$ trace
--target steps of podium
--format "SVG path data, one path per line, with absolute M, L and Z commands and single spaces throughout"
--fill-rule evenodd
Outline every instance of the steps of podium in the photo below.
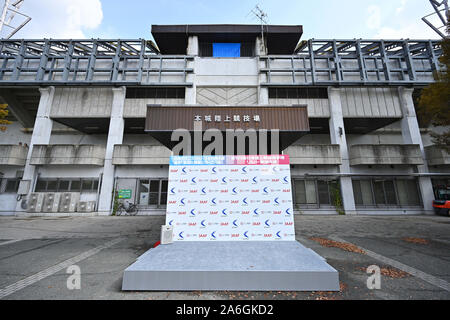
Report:
M 339 281 L 338 272 L 333 268 L 318 254 L 295 241 L 276 242 L 178 242 L 168 245 L 162 245 L 148 251 L 138 258 L 136 262 L 127 268 L 124 272 L 122 290 L 131 291 L 190 291 L 194 290 L 211 291 L 223 290 L 232 291 L 339 291 Z

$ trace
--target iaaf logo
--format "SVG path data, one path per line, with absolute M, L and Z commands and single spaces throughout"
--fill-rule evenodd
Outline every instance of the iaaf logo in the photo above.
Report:
M 218 181 L 218 179 L 211 179 L 210 182 L 213 183 L 217 183 Z
M 233 187 L 235 188 L 232 188 L 232 195 L 237 195 L 238 193 L 237 187 Z
M 212 175 L 213 174 L 217 174 L 217 167 L 213 167 L 211 170 Z
M 257 178 L 258 177 L 254 177 L 252 180 L 252 184 L 257 184 L 258 183 Z
M 172 169 L 171 168 L 170 173 L 176 173 L 180 170 L 176 169 Z
M 222 185 L 227 184 L 227 180 L 226 182 L 227 178 L 228 177 L 224 177 L 221 179 L 221 183 Z
M 206 187 L 203 187 L 201 190 L 201 195 L 206 195 L 207 194 Z
M 289 184 L 290 183 L 288 177 L 289 176 L 285 176 L 282 181 L 284 185 L 285 184 Z
M 194 177 L 191 179 L 191 185 L 196 185 L 197 183 L 196 179 L 198 178 Z

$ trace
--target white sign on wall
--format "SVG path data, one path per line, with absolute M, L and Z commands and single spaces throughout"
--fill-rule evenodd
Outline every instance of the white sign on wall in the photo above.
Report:
M 168 197 L 167 205 L 166 224 L 173 226 L 174 234 L 174 241 L 295 241 L 292 196 L 289 159 L 289 155 L 278 155 L 256 156 L 178 156 L 170 158 Z

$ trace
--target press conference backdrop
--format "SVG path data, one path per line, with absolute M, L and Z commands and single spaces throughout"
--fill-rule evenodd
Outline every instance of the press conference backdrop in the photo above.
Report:
M 295 241 L 295 237 L 289 159 L 289 155 L 273 155 L 261 156 L 251 155 L 249 156 L 174 156 L 170 158 L 169 190 L 166 219 L 166 224 L 173 226 L 174 234 L 174 241 Z

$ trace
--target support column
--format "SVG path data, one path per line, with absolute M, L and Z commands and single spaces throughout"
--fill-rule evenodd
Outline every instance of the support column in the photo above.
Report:
M 119 145 L 123 143 L 124 127 L 124 121 L 123 116 L 125 99 L 126 87 L 120 87 L 118 88 L 113 88 L 113 98 L 110 122 L 109 130 L 106 149 L 104 167 L 98 207 L 98 211 L 99 215 L 109 215 L 111 212 L 114 187 L 115 167 L 112 163 L 114 145 Z
M 342 173 L 350 173 L 350 165 L 348 148 L 346 139 L 346 135 L 343 118 L 340 92 L 339 88 L 328 87 L 328 91 L 330 110 L 330 118 L 329 123 L 331 143 L 340 145 L 340 154 L 342 159 L 342 163 L 339 167 L 339 171 Z M 341 177 L 340 179 L 341 193 L 345 214 L 356 214 L 356 209 L 355 205 L 352 181 L 351 177 Z
M 261 37 L 256 37 L 255 49 L 256 61 L 257 65 L 259 85 L 258 86 L 258 105 L 269 105 L 269 88 L 261 86 L 261 83 L 268 83 L 268 78 L 267 73 L 261 72 L 260 73 L 260 69 L 266 67 L 264 64 L 266 64 L 268 60 L 261 60 L 259 56 L 265 56 L 267 53 L 266 47 L 262 43 Z
M 418 173 L 429 173 L 429 170 L 420 130 L 417 119 L 412 95 L 414 89 L 410 88 L 399 87 L 398 91 L 399 93 L 400 101 L 403 117 L 401 121 L 401 127 L 403 140 L 405 144 L 414 144 L 419 145 L 424 161 L 424 165 L 418 165 L 417 168 Z M 418 181 L 425 212 L 427 214 L 434 214 L 432 203 L 434 199 L 433 189 L 431 179 L 429 176 L 419 177 Z
M 196 105 L 196 94 L 195 71 L 195 60 L 197 56 L 198 58 L 199 52 L 199 47 L 198 36 L 189 36 L 188 40 L 187 55 L 194 56 L 194 60 L 188 60 L 186 68 L 192 68 L 195 72 L 187 74 L 186 78 L 186 82 L 193 83 L 192 87 L 186 87 L 185 98 L 185 105 Z
M 17 202 L 16 213 L 27 211 L 25 207 L 21 205 L 28 199 L 28 197 L 33 190 L 36 177 L 36 167 L 30 164 L 31 157 L 34 145 L 40 144 L 47 145 L 50 143 L 51 134 L 53 125 L 53 121 L 50 117 L 51 109 L 55 91 L 54 87 L 39 88 L 39 90 L 41 95 L 33 130 L 23 176 L 22 180 L 26 180 L 30 181 L 29 186 L 28 194 L 22 197 L 22 201 Z

